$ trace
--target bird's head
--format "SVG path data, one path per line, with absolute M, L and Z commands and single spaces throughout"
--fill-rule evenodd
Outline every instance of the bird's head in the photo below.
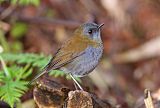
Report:
M 105 24 L 96 25 L 98 24 L 92 23 L 84 23 L 86 24 L 82 24 L 79 28 L 76 29 L 76 33 L 79 35 L 88 37 L 90 39 L 95 40 L 98 41 L 96 40 L 101 40 L 100 31 L 101 27 Z

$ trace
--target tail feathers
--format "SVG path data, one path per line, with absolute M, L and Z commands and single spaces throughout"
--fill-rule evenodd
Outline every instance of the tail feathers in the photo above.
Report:
M 34 77 L 28 84 L 29 85 L 30 85 L 40 77 L 48 71 L 45 70 L 41 72 Z

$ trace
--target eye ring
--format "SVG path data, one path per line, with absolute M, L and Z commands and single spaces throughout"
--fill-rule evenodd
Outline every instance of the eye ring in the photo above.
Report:
M 88 33 L 91 34 L 93 33 L 93 30 L 89 30 Z

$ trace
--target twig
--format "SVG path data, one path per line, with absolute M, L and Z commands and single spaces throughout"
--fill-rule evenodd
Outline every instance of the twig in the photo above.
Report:
M 151 95 L 150 91 L 147 89 L 144 91 L 145 96 L 144 100 L 146 108 L 154 108 L 154 107 Z
M 10 5 L 9 7 L 2 12 L 0 16 L 0 20 L 2 20 L 9 16 L 16 8 L 16 5 Z
M 81 23 L 80 22 L 68 21 L 66 20 L 52 19 L 40 17 L 35 17 L 29 18 L 31 17 L 20 16 L 19 14 L 18 18 L 20 21 L 24 21 L 29 23 L 44 24 L 48 24 L 56 26 L 59 25 L 65 26 L 70 28 L 74 28 L 80 25 Z

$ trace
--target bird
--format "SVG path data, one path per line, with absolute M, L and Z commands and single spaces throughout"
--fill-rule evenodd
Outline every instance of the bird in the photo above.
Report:
M 50 72 L 52 70 L 57 70 L 57 69 L 61 70 L 70 76 L 73 80 L 75 85 L 76 85 L 80 88 L 79 89 L 83 90 L 83 89 L 80 84 L 76 81 L 75 77 L 83 77 L 87 75 L 95 69 L 95 68 L 98 64 L 103 53 L 103 43 L 101 37 L 101 33 L 100 35 L 101 28 L 104 24 L 97 25 L 99 24 L 97 24 L 92 22 L 88 22 L 81 25 L 75 30 L 71 38 L 69 39 L 61 45 L 61 46 L 53 56 L 46 66 L 44 67 L 42 71 L 33 78 L 29 83 L 30 84 L 46 73 Z

